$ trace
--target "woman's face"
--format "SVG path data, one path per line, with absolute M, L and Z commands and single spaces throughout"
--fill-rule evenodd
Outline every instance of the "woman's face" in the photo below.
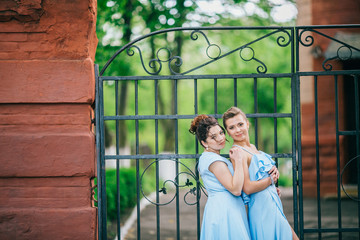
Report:
M 203 146 L 207 147 L 209 149 L 217 152 L 224 148 L 226 143 L 226 139 L 224 131 L 220 128 L 221 127 L 217 125 L 215 126 L 214 126 L 209 129 L 208 136 L 205 142 L 203 140 Z
M 236 142 L 240 142 L 245 141 L 248 139 L 248 135 L 249 123 L 240 113 L 232 118 L 226 120 L 226 129 L 231 138 Z

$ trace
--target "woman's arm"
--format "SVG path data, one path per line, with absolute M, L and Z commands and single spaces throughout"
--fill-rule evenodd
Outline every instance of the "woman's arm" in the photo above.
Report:
M 269 177 L 256 181 L 251 181 L 249 176 L 249 172 L 247 164 L 247 161 L 243 161 L 244 180 L 244 184 L 243 189 L 244 192 L 249 195 L 263 190 L 267 188 L 272 182 L 271 183 L 271 178 Z
M 242 160 L 244 154 L 241 155 L 239 150 L 235 149 L 231 154 L 230 152 L 230 157 L 231 157 L 235 164 L 233 164 L 234 170 L 234 175 L 231 174 L 226 163 L 225 163 L 221 161 L 217 161 L 213 163 L 209 166 L 209 171 L 211 171 L 225 188 L 234 195 L 236 196 L 240 196 L 242 192 L 243 188 L 244 180 L 244 174 Z

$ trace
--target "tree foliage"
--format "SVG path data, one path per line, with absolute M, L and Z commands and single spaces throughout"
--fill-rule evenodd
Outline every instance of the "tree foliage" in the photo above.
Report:
M 98 0 L 98 13 L 97 32 L 99 40 L 96 57 L 96 63 L 102 67 L 119 48 L 134 39 L 150 32 L 171 27 L 208 26 L 267 26 L 275 23 L 271 15 L 272 11 L 278 5 L 266 0 L 200 1 L 182 0 L 178 1 L 172 0 Z M 182 35 L 170 33 L 151 38 L 143 46 L 144 59 L 154 59 L 158 50 L 165 46 L 172 49 L 174 55 L 180 56 L 191 65 L 201 64 L 200 52 L 205 52 L 200 43 Z M 279 46 L 273 45 L 277 37 L 268 37 L 274 40 L 256 46 L 256 54 L 262 56 L 267 65 L 271 64 L 273 72 L 286 72 L 290 65 L 289 59 L 290 47 L 278 51 Z M 139 63 L 139 59 L 131 58 L 119 55 L 104 74 L 109 76 L 144 75 L 144 69 Z M 237 68 L 245 69 L 245 73 L 256 72 L 256 65 L 239 61 L 239 56 L 234 55 L 198 71 L 202 74 L 214 74 L 224 71 L 232 71 Z M 158 101 L 160 114 L 174 114 L 175 101 L 174 96 L 174 81 L 164 81 L 158 83 Z M 155 104 L 155 82 L 139 81 L 139 114 L 154 114 Z M 252 79 L 238 79 L 238 104 L 246 113 L 254 113 L 254 83 Z M 135 114 L 134 83 L 124 81 L 119 84 L 119 104 L 118 114 Z M 213 113 L 214 105 L 213 82 L 198 80 L 198 86 L 199 96 L 198 101 L 199 113 Z M 188 81 L 178 81 L 178 114 L 194 114 L 194 97 L 189 97 L 189 91 L 193 91 L 193 85 Z M 160 151 L 174 151 L 175 120 L 159 120 L 159 137 Z M 273 100 L 273 82 L 259 79 L 258 84 L 258 104 L 260 112 L 270 112 L 274 111 Z M 290 79 L 279 79 L 277 86 L 277 112 L 290 112 Z M 218 113 L 222 113 L 234 103 L 228 93 L 233 93 L 233 83 L 227 80 L 218 79 Z M 179 152 L 188 153 L 194 153 L 194 138 L 187 132 L 189 121 L 179 120 L 178 124 L 179 144 Z M 273 151 L 273 139 L 273 133 L 267 129 L 273 129 L 274 119 L 263 119 L 259 128 L 260 144 L 264 150 Z M 155 128 L 153 123 L 142 119 L 139 123 L 141 144 L 147 144 L 153 152 L 155 148 L 154 139 Z M 119 139 L 122 147 L 127 144 L 132 145 L 135 141 L 135 124 L 130 121 L 120 121 Z M 290 122 L 286 120 L 279 120 L 278 134 L 282 136 L 278 146 L 284 152 L 292 150 L 289 144 L 291 135 L 290 128 Z M 109 83 L 105 88 L 105 115 L 115 115 L 115 83 Z M 237 32 L 233 32 L 225 35 L 215 33 L 209 36 L 211 40 L 229 46 L 235 46 L 241 44 L 232 42 Z M 244 36 L 236 36 L 243 39 L 244 43 L 266 33 L 266 31 L 247 31 Z M 111 134 L 115 136 L 115 122 L 108 121 L 107 125 Z M 206 4 L 218 4 L 219 7 L 209 11 Z M 278 55 L 269 55 L 268 52 L 278 52 Z M 180 71 L 186 68 L 185 64 L 180 68 L 175 70 Z M 235 34 L 233 39 L 230 34 Z

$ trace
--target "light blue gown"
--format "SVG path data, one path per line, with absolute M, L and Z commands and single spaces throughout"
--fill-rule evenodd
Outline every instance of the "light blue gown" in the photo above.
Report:
M 270 185 L 269 187 L 259 192 L 247 195 L 243 192 L 245 204 L 248 204 L 248 210 L 249 224 L 251 235 L 251 239 L 256 240 L 292 240 L 292 233 L 291 228 L 283 212 L 283 207 L 280 198 L 277 193 L 275 185 Z M 270 176 L 268 172 L 275 164 L 270 155 L 260 151 L 259 155 L 250 152 L 241 146 L 235 145 L 250 153 L 252 156 L 251 162 L 249 168 L 250 181 L 257 181 Z
M 209 197 L 205 206 L 203 217 L 200 240 L 250 240 L 250 235 L 248 221 L 244 202 L 241 196 L 236 196 L 229 192 L 217 179 L 213 173 L 208 170 L 210 164 L 216 161 L 221 161 L 226 163 L 232 175 L 234 174 L 233 166 L 229 160 L 215 153 L 205 152 L 200 156 L 198 168 Z

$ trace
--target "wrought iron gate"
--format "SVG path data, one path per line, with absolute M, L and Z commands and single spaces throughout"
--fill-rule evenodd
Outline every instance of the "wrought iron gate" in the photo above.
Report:
M 201 152 L 194 138 L 186 133 L 192 119 L 199 113 L 211 114 L 220 120 L 225 109 L 234 105 L 245 109 L 254 129 L 252 133 L 254 143 L 260 148 L 268 151 L 280 165 L 291 162 L 293 220 L 290 220 L 301 239 L 320 239 L 324 237 L 334 237 L 340 239 L 360 238 L 359 166 L 360 150 L 359 90 L 360 60 L 359 39 L 360 25 L 334 26 L 263 27 L 223 27 L 177 28 L 162 30 L 138 38 L 119 49 L 101 70 L 95 65 L 96 83 L 96 137 L 97 155 L 98 225 L 99 239 L 107 239 L 107 209 L 105 164 L 113 159 L 116 163 L 116 235 L 119 240 L 121 235 L 120 216 L 120 181 L 119 170 L 123 161 L 132 162 L 136 169 L 136 190 L 137 212 L 136 233 L 137 239 L 143 238 L 140 204 L 142 197 L 155 206 L 154 239 L 161 239 L 161 208 L 166 205 L 175 204 L 175 229 L 174 238 L 181 239 L 180 202 L 195 206 L 194 215 L 195 234 L 199 239 L 201 220 L 201 193 L 203 189 L 195 166 Z M 323 123 L 330 129 L 334 128 L 333 141 L 334 150 L 335 165 L 333 169 L 323 167 L 323 154 Z M 121 64 L 128 63 L 141 66 L 143 72 L 127 76 L 108 76 L 104 74 L 117 59 Z M 132 153 L 121 153 L 119 123 L 126 123 L 134 141 Z M 131 108 L 125 115 L 119 113 L 120 98 L 119 89 L 124 82 L 130 84 Z M 105 154 L 105 122 L 112 122 L 115 132 L 115 153 Z M 326 199 L 336 199 L 337 214 L 335 222 L 330 224 L 323 219 L 326 213 L 322 212 Z M 349 197 L 357 211 L 352 220 L 359 223 L 346 226 L 342 212 L 343 204 Z M 154 198 L 143 189 L 145 177 L 150 171 L 154 176 Z M 331 185 L 326 185 L 323 170 L 336 175 L 333 197 L 326 195 Z M 174 171 L 172 179 L 161 179 L 160 165 L 166 161 L 172 163 L 169 169 Z M 164 102 L 158 98 L 166 85 L 171 89 L 168 112 L 162 110 Z M 302 149 L 302 131 L 307 133 L 312 121 L 314 139 Z M 307 224 L 307 199 L 315 206 L 315 222 Z M 148 138 L 153 134 L 151 151 L 142 150 L 142 139 Z M 334 102 L 327 106 L 323 99 L 328 94 L 320 91 L 327 89 L 332 90 Z M 114 96 L 111 110 L 105 103 L 104 88 Z M 190 49 L 190 53 L 181 52 L 175 42 L 176 37 L 187 43 L 182 49 Z M 164 152 L 160 145 L 166 141 L 173 142 L 171 152 Z M 308 169 L 313 174 L 316 184 L 307 186 Z M 300 118 L 305 118 L 304 110 L 310 117 L 305 130 Z M 163 137 L 168 130 L 173 131 L 168 140 Z M 305 65 L 307 60 L 313 62 L 308 70 Z M 169 200 L 162 200 L 166 194 L 172 194 Z M 288 126 L 287 134 L 278 130 Z M 323 113 L 324 106 L 334 109 Z M 332 121 L 322 123 L 329 115 Z M 350 101 L 351 109 L 343 109 Z M 349 188 L 356 186 L 353 193 L 349 193 Z M 171 128 L 164 129 L 169 121 Z M 146 136 L 142 133 L 147 123 L 146 132 Z M 154 45 L 161 45 L 155 52 Z M 226 35 L 225 41 L 218 35 Z M 351 137 L 344 145 L 345 137 Z M 217 65 L 229 67 L 219 69 Z M 301 159 L 307 159 L 306 166 Z M 230 88 L 233 92 L 223 92 Z M 289 90 L 279 92 L 279 88 Z M 345 118 L 350 124 L 344 124 Z M 189 147 L 182 147 L 186 142 Z M 347 117 L 341 115 L 346 111 Z M 192 102 L 186 105 L 185 100 Z M 226 64 L 220 65 L 221 60 Z

